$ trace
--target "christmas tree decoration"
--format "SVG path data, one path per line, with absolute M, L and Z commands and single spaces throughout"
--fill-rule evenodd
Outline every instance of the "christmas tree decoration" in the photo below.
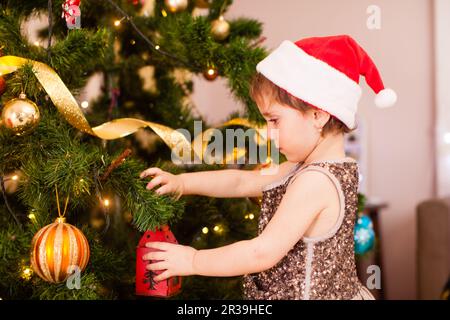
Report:
M 173 13 L 182 11 L 186 9 L 188 5 L 188 0 L 165 0 L 164 2 L 166 7 L 169 11 Z
M 215 246 L 253 236 L 255 230 L 253 222 L 243 219 L 243 213 L 254 212 L 246 199 L 207 199 L 195 196 L 176 199 L 148 191 L 138 174 L 149 166 L 165 167 L 177 174 L 197 170 L 198 166 L 176 164 L 168 159 L 170 151 L 180 151 L 189 156 L 197 155 L 192 143 L 193 119 L 203 120 L 202 113 L 193 114 L 194 101 L 189 97 L 198 89 L 193 82 L 210 64 L 217 67 L 219 75 L 227 80 L 228 92 L 248 107 L 248 119 L 236 118 L 219 126 L 235 125 L 250 128 L 264 122 L 247 91 L 256 63 L 266 55 L 265 49 L 254 46 L 252 41 L 262 30 L 257 20 L 246 18 L 252 28 L 251 32 L 242 32 L 231 48 L 213 41 L 210 22 L 224 12 L 233 1 L 208 1 L 212 5 L 207 9 L 196 7 L 194 0 L 182 11 L 171 12 L 162 0 L 90 1 L 30 1 L 3 1 L 0 13 L 0 48 L 15 56 L 0 56 L 0 74 L 6 82 L 6 91 L 1 98 L 0 114 L 6 101 L 18 96 L 21 82 L 27 95 L 39 108 L 41 118 L 37 130 L 24 138 L 18 138 L 2 127 L 0 137 L 0 183 L 2 187 L 0 205 L 0 250 L 6 259 L 0 259 L 0 296 L 6 300 L 41 299 L 80 300 L 103 299 L 136 299 L 136 246 L 143 233 L 167 222 L 180 242 L 201 247 Z M 172 288 L 184 281 L 178 295 L 188 299 L 240 299 L 240 289 L 235 278 L 212 281 L 199 277 L 174 278 L 168 287 Z M 78 256 L 85 255 L 80 234 L 68 227 L 66 222 L 79 228 L 89 241 L 89 262 L 79 278 L 78 268 L 64 282 L 54 284 L 65 277 L 56 277 L 56 260 L 67 261 L 62 255 L 65 249 L 55 243 L 59 236 L 66 242 L 66 232 L 72 234 L 77 248 L 66 248 Z M 57 183 L 71 197 L 69 214 L 63 226 L 49 226 L 57 217 L 51 213 L 54 196 L 48 187 Z M 32 239 L 43 227 L 48 229 L 47 238 L 40 237 L 40 243 L 46 247 L 40 261 L 39 251 L 35 257 L 37 274 L 30 260 Z M 77 20 L 76 10 L 68 7 L 78 3 L 83 17 L 89 17 L 79 30 L 68 30 Z M 155 67 L 150 90 L 146 78 L 140 78 L 139 69 L 146 66 Z M 125 147 L 134 151 L 125 161 L 113 161 Z M 148 271 L 145 286 L 168 284 L 166 280 L 156 284 Z M 29 36 L 17 37 L 16 30 L 35 30 Z M 195 19 L 194 10 L 200 11 L 203 17 Z M 191 138 L 187 137 L 182 128 L 191 131 Z M 207 225 L 208 234 L 202 234 L 201 229 Z M 15 170 L 23 172 L 16 181 Z M 40 244 L 36 242 L 32 247 L 38 252 Z M 175 290 L 169 288 L 164 294 L 168 295 Z M 238 227 L 228 231 L 230 223 Z M 228 53 L 235 50 L 240 58 Z M 202 213 L 202 219 L 191 213 Z M 68 263 L 80 264 L 72 258 Z M 121 165 L 108 167 L 112 162 Z M 139 136 L 138 130 L 147 134 Z
M 98 210 L 96 210 L 92 212 L 89 223 L 91 227 L 98 231 L 102 229 L 104 226 L 106 222 L 106 220 L 105 215 Z
M 373 229 L 373 225 L 371 219 L 366 215 L 361 215 L 358 219 L 356 223 L 354 233 L 355 249 L 355 253 L 359 255 L 363 255 L 372 249 L 374 245 L 375 239 L 375 234 Z
M 128 0 L 129 2 L 136 6 L 140 3 L 143 5 L 145 4 L 145 0 Z
M 210 7 L 212 0 L 196 0 L 195 2 L 195 6 L 199 8 L 204 8 L 202 9 L 208 8 Z
M 39 123 L 40 119 L 40 114 L 39 109 L 35 103 L 27 99 L 25 94 L 21 93 L 18 98 L 15 98 L 7 102 L 3 107 L 1 117 L 3 125 L 8 129 L 18 136 L 26 135 L 30 133 L 36 128 Z
M 222 15 L 217 19 L 212 21 L 211 26 L 211 32 L 214 39 L 220 41 L 224 40 L 229 36 L 230 32 L 230 25 L 225 19 Z
M 28 266 L 23 266 L 22 269 L 21 274 L 21 278 L 24 280 L 29 280 L 31 279 L 33 274 L 33 270 Z
M 167 225 L 158 228 L 154 231 L 149 230 L 145 232 L 139 242 L 136 253 L 136 295 L 163 297 L 169 297 L 177 294 L 181 289 L 181 277 L 177 276 L 171 277 L 161 282 L 156 282 L 153 278 L 164 271 L 161 270 L 149 270 L 145 267 L 149 264 L 155 262 L 152 260 L 143 260 L 143 256 L 149 252 L 158 251 L 157 249 L 149 248 L 144 245 L 148 242 L 159 242 L 178 243 L 175 237 Z
M 57 189 L 56 193 L 59 217 L 53 223 L 46 226 L 39 230 L 32 239 L 30 260 L 34 271 L 39 277 L 48 282 L 55 283 L 64 282 L 77 267 L 80 272 L 85 269 L 89 260 L 90 252 L 88 241 L 82 232 L 74 226 L 65 222 L 64 216 L 66 212 L 69 197 L 67 197 L 63 214 L 61 214 Z
M 12 194 L 16 192 L 19 186 L 19 184 L 23 178 L 23 173 L 19 170 L 15 170 L 15 171 L 5 175 L 4 180 L 3 178 L 4 183 L 5 191 L 8 194 Z
M 203 159 L 205 148 L 199 152 L 194 146 L 203 144 L 196 144 L 197 136 L 191 144 L 182 133 L 177 130 L 171 128 L 157 123 L 133 118 L 121 118 L 113 120 L 92 128 L 89 124 L 76 100 L 56 72 L 47 65 L 39 62 L 14 56 L 5 56 L 0 58 L 0 72 L 5 74 L 13 72 L 28 62 L 32 62 L 34 74 L 58 110 L 70 124 L 81 131 L 106 140 L 110 140 L 119 139 L 134 133 L 140 129 L 149 126 L 181 160 L 184 154 L 191 154 L 195 153 L 198 158 Z M 257 129 L 258 135 L 262 127 L 243 118 L 235 118 L 218 126 L 241 125 L 247 127 Z M 211 66 L 207 69 L 205 77 L 212 79 L 217 78 L 218 72 L 216 68 Z M 205 134 L 210 131 L 210 135 L 215 131 L 208 129 Z M 213 163 L 211 158 L 209 163 Z
M 66 0 L 62 5 L 62 16 L 60 16 L 66 20 L 66 24 L 68 29 L 77 29 L 81 28 L 81 12 L 79 7 L 80 5 L 80 0 Z
M 130 224 L 132 222 L 133 218 L 133 216 L 131 212 L 127 211 L 126 210 L 123 214 L 123 218 L 126 223 Z
M 212 67 L 208 67 L 208 69 L 203 72 L 203 75 L 206 80 L 211 81 L 215 80 L 219 74 L 218 70 L 216 68 Z
M 81 271 L 84 270 L 89 260 L 90 251 L 88 241 L 82 232 L 74 226 L 65 222 L 65 218 L 59 216 L 54 223 L 50 224 L 39 230 L 33 238 L 31 246 L 31 261 L 34 272 L 45 281 L 55 283 L 59 283 L 65 281 L 74 270 L 74 266 Z

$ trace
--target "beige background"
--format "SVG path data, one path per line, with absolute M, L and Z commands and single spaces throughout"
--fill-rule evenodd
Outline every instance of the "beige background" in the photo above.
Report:
M 381 270 L 387 280 L 384 289 L 388 299 L 416 299 L 416 273 L 415 252 L 416 248 L 415 207 L 419 202 L 435 194 L 434 120 L 433 27 L 433 2 L 428 0 L 339 0 L 290 0 L 274 1 L 240 0 L 235 2 L 225 17 L 230 18 L 244 16 L 255 18 L 264 23 L 265 46 L 275 48 L 284 39 L 295 41 L 304 37 L 347 33 L 354 37 L 371 56 L 379 68 L 385 84 L 395 89 L 399 97 L 397 107 L 386 110 L 376 108 L 373 103 L 374 94 L 362 80 L 363 92 L 359 112 L 367 125 L 367 149 L 368 155 L 367 196 L 388 202 L 389 208 L 382 211 L 381 220 L 384 259 L 385 264 Z M 241 108 L 227 92 L 224 81 L 208 82 L 197 77 L 194 100 L 201 113 L 212 123 L 219 123 L 231 111 Z M 365 24 L 369 16 L 366 12 L 369 5 L 378 5 L 381 10 L 381 30 L 369 30 Z

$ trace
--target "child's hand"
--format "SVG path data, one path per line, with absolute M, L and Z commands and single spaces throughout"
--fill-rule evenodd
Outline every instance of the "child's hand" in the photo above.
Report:
M 164 242 L 147 242 L 146 247 L 162 250 L 148 253 L 142 257 L 145 260 L 160 260 L 157 262 L 149 264 L 145 267 L 149 270 L 166 270 L 154 278 L 155 281 L 161 281 L 174 276 L 181 276 L 194 275 L 193 260 L 194 256 L 197 251 L 196 249 L 192 247 Z
M 140 175 L 140 178 L 144 178 L 148 176 L 154 176 L 154 178 L 147 184 L 146 188 L 150 190 L 157 185 L 164 184 L 154 192 L 158 193 L 156 194 L 162 195 L 168 193 L 176 193 L 176 201 L 183 195 L 184 191 L 184 185 L 181 177 L 162 170 L 156 167 L 152 167 L 143 171 Z

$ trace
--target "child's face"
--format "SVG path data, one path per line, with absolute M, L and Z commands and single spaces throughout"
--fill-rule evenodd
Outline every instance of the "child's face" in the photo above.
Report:
M 314 148 L 318 140 L 320 135 L 314 121 L 314 110 L 310 110 L 304 114 L 295 108 L 274 102 L 262 106 L 258 105 L 259 110 L 263 115 L 267 122 L 268 138 L 273 139 L 277 148 L 279 149 L 280 153 L 284 154 L 289 161 L 294 162 L 299 162 L 304 160 Z

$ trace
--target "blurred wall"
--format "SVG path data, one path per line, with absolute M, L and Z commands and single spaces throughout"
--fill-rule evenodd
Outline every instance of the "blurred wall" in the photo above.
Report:
M 385 278 L 384 290 L 387 299 L 416 299 L 416 252 L 415 205 L 435 194 L 434 142 L 433 55 L 433 25 L 432 0 L 380 0 L 376 1 L 360 0 L 282 0 L 278 1 L 256 0 L 237 0 L 225 16 L 229 18 L 245 16 L 255 18 L 264 23 L 265 46 L 274 49 L 282 40 L 287 39 L 294 41 L 304 37 L 338 34 L 349 34 L 355 38 L 374 60 L 380 71 L 386 85 L 395 89 L 399 97 L 396 107 L 387 110 L 377 109 L 373 102 L 374 94 L 362 79 L 363 95 L 358 111 L 366 124 L 368 161 L 367 195 L 371 198 L 387 202 L 389 207 L 381 212 L 381 221 L 384 265 L 382 271 Z M 243 108 L 229 94 L 222 79 L 210 83 L 197 76 L 193 100 L 201 114 L 212 124 L 220 123 L 230 112 Z M 371 4 L 381 8 L 381 29 L 369 30 L 366 24 L 369 15 L 366 11 Z

